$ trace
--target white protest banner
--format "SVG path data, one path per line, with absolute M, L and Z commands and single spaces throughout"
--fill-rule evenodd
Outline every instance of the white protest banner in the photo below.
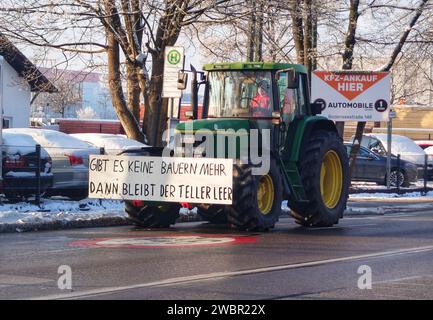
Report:
M 164 70 L 163 77 L 163 85 L 162 98 L 180 98 L 182 94 L 181 90 L 177 89 L 178 75 L 179 71 L 183 70 L 184 58 L 184 47 L 179 47 L 167 46 L 165 49 Z
M 89 198 L 136 200 L 171 202 L 210 203 L 211 204 L 232 204 L 233 180 L 232 174 L 233 164 L 233 159 L 193 158 L 172 158 L 136 156 L 125 156 L 91 155 L 89 161 Z
M 390 72 L 346 71 L 314 71 L 312 75 L 312 96 L 311 101 L 322 105 L 322 115 L 334 121 L 388 121 L 388 115 L 390 107 Z

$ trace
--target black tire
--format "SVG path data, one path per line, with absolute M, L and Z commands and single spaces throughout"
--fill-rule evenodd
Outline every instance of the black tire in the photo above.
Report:
M 179 213 L 180 205 L 176 204 L 169 203 L 162 205 L 157 205 L 145 204 L 142 206 L 134 206 L 131 201 L 125 201 L 125 210 L 128 215 L 129 219 L 136 225 L 141 227 L 150 228 L 166 228 L 175 223 L 177 218 L 179 217 Z
M 345 211 L 349 192 L 350 181 L 349 176 L 349 167 L 348 158 L 345 147 L 341 139 L 336 132 L 320 130 L 314 132 L 305 143 L 300 159 L 299 169 L 302 181 L 308 202 L 306 203 L 288 203 L 293 212 L 291 214 L 295 219 L 297 223 L 307 227 L 328 227 L 338 223 L 339 219 L 343 217 L 344 209 Z M 333 151 L 337 155 L 341 165 L 342 173 L 342 184 L 340 196 L 337 203 L 331 208 L 326 205 L 323 199 L 320 187 L 320 176 L 322 164 L 325 157 L 329 151 Z
M 254 231 L 266 231 L 270 228 L 273 228 L 275 224 L 278 220 L 281 213 L 282 193 L 282 184 L 281 175 L 277 165 L 275 159 L 271 158 L 270 169 L 267 175 L 262 176 L 252 175 L 253 165 L 241 165 L 235 164 L 233 170 L 234 181 L 233 198 L 233 205 L 227 208 L 227 216 L 229 223 L 243 230 Z M 272 206 L 266 215 L 259 209 L 258 198 L 258 188 L 262 178 L 267 180 L 270 176 L 274 192 L 272 202 Z
M 71 190 L 65 191 L 65 193 L 71 200 L 75 201 L 79 201 L 87 198 L 88 196 L 88 190 L 86 189 L 77 189 L 75 190 Z
M 225 206 L 220 205 L 204 204 L 199 204 L 197 205 L 198 213 L 203 219 L 204 220 L 214 224 L 226 224 L 228 221 L 227 217 L 227 213 L 225 209 Z
M 16 203 L 24 200 L 24 196 L 18 192 L 10 191 L 4 191 L 5 198 L 11 203 Z

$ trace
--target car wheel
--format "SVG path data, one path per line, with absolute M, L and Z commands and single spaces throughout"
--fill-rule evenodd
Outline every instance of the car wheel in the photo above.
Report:
M 405 187 L 409 186 L 409 182 L 406 175 L 402 170 L 394 169 L 393 169 L 390 174 L 390 185 L 393 187 L 397 187 L 397 182 L 399 187 Z

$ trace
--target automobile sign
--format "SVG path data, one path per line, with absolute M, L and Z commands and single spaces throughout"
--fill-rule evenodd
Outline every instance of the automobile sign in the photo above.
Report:
M 312 101 L 322 105 L 322 114 L 331 120 L 336 121 L 388 121 L 389 117 L 390 101 L 390 72 L 344 71 L 314 71 L 312 75 Z

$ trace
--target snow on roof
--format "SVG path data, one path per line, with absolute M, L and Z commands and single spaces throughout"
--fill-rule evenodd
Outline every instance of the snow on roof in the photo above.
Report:
M 16 133 L 25 134 L 31 136 L 38 143 L 43 147 L 52 155 L 64 155 L 65 152 L 77 152 L 82 151 L 85 153 L 97 153 L 100 151 L 95 148 L 89 144 L 81 140 L 75 138 L 67 134 L 58 131 L 45 129 L 23 128 L 13 128 L 11 129 L 4 129 L 3 132 L 6 133 Z
M 86 142 L 90 143 L 99 148 L 104 148 L 107 154 L 116 154 L 122 151 L 130 149 L 135 148 L 147 147 L 148 146 L 135 140 L 127 138 L 125 135 L 115 134 L 88 133 L 80 133 L 78 134 L 71 134 L 71 136 Z
M 433 146 L 429 146 L 431 147 L 426 147 L 428 148 L 424 149 L 425 153 L 429 155 L 429 156 L 433 156 Z
M 395 155 L 400 154 L 402 159 L 405 160 L 410 161 L 419 165 L 424 165 L 424 159 L 426 152 L 412 140 L 408 137 L 394 134 L 393 133 L 392 138 L 391 152 Z M 383 145 L 386 150 L 387 148 L 387 138 L 388 138 L 387 134 L 365 134 L 368 136 L 375 137 L 380 140 Z
M 36 145 L 39 144 L 31 136 L 24 134 L 20 133 L 10 132 L 4 129 L 2 134 L 3 144 L 3 151 L 10 155 L 19 154 L 23 155 L 35 152 Z M 47 151 L 43 148 L 41 148 L 41 157 L 47 157 L 48 155 Z

